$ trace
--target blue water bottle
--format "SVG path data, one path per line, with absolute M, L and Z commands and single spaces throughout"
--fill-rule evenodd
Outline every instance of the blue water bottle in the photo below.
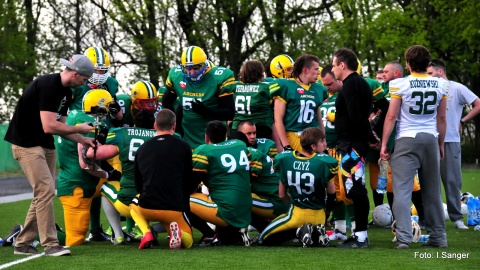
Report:
M 423 235 L 423 233 L 420 237 L 419 242 L 424 243 L 428 241 L 429 239 L 429 235 Z
M 387 185 L 388 181 L 388 172 L 389 164 L 388 160 L 383 160 L 383 158 L 380 162 L 379 167 L 380 167 L 380 171 L 378 175 L 377 185 L 376 192 L 379 194 L 385 194 L 386 192 Z

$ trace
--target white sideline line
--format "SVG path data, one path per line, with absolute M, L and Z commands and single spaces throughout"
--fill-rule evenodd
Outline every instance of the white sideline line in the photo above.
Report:
M 19 260 L 12 261 L 12 262 L 1 265 L 0 264 L 0 269 L 4 269 L 21 263 L 44 256 L 45 253 L 43 251 L 42 253 L 35 255 L 30 256 Z
M 33 193 L 31 192 L 29 193 L 19 194 L 15 195 L 0 197 L 0 204 L 5 203 L 15 202 L 23 200 L 32 199 L 33 199 Z

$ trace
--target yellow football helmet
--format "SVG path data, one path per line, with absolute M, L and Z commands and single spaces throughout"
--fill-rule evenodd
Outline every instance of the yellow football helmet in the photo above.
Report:
M 105 83 L 109 76 L 110 61 L 110 57 L 108 53 L 104 49 L 100 47 L 91 47 L 86 50 L 84 54 L 91 60 L 95 67 L 95 71 L 89 79 L 89 83 L 100 85 Z
M 271 73 L 274 78 L 290 78 L 293 71 L 294 60 L 289 56 L 285 54 L 281 54 L 283 55 L 279 55 L 272 59 L 270 63 L 270 69 Z
M 135 109 L 142 110 L 148 110 L 155 111 L 157 108 L 157 91 L 155 86 L 151 82 L 145 81 L 139 81 L 133 85 L 130 92 L 130 96 L 132 100 L 132 104 Z
M 321 76 L 321 71 L 324 69 L 321 67 L 318 68 L 319 74 L 317 76 L 317 82 L 321 83 L 323 86 L 323 82 Z
M 82 106 L 83 111 L 88 114 L 102 115 L 106 115 L 109 111 L 109 106 L 113 101 L 111 94 L 107 90 L 101 89 L 92 89 L 87 92 L 83 97 Z
M 356 71 L 360 76 L 362 73 L 362 66 L 360 61 L 357 57 L 358 66 Z
M 194 83 L 201 81 L 204 75 L 208 65 L 210 64 L 204 51 L 200 47 L 196 46 L 190 46 L 184 50 L 181 57 L 181 65 L 182 73 L 185 79 Z

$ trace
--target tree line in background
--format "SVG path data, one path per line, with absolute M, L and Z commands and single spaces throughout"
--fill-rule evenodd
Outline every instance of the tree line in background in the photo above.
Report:
M 59 71 L 58 59 L 67 57 L 75 53 L 82 53 L 90 46 L 102 46 L 111 56 L 113 77 L 122 69 L 128 69 L 129 78 L 116 78 L 127 86 L 140 79 L 148 79 L 158 87 L 163 85 L 170 68 L 179 63 L 182 50 L 189 45 L 201 46 L 215 64 L 230 67 L 237 75 L 244 60 L 257 59 L 264 62 L 281 53 L 286 53 L 295 58 L 305 52 L 319 56 L 322 66 L 330 63 L 332 54 L 337 48 L 346 47 L 356 51 L 362 64 L 364 76 L 372 76 L 390 60 L 399 60 L 405 64 L 403 56 L 405 49 L 415 43 L 428 47 L 434 58 L 441 58 L 446 61 L 448 78 L 466 84 L 475 94 L 480 95 L 480 21 L 478 17 L 480 1 L 470 0 L 320 0 L 316 1 L 286 0 L 107 0 L 1 0 L 0 14 L 0 123 L 8 121 L 23 88 L 38 75 Z M 466 126 L 463 132 L 464 141 L 474 145 L 477 153 L 480 121 L 477 116 L 476 122 Z M 124 93 L 130 89 L 121 89 Z

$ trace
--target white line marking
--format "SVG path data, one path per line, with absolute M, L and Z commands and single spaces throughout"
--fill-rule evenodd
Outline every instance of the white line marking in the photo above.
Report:
M 44 256 L 45 253 L 43 251 L 42 253 L 35 255 L 30 256 L 19 260 L 12 261 L 12 262 L 1 265 L 0 264 L 0 269 L 4 269 L 21 263 L 34 259 Z
M 32 199 L 33 199 L 33 193 L 25 193 L 23 194 L 12 195 L 8 196 L 0 197 L 0 204 L 5 203 L 15 202 L 23 200 Z

